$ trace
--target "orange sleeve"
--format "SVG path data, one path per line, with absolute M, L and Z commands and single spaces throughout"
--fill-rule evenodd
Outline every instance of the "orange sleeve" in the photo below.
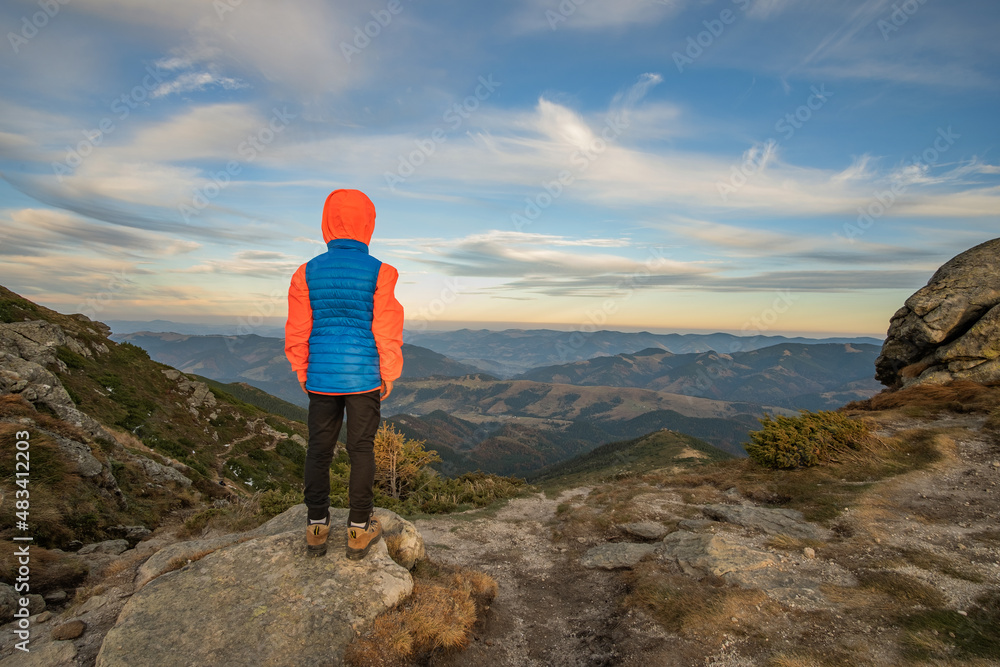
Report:
M 376 291 L 374 297 L 374 307 L 372 329 L 380 359 L 380 369 L 382 380 L 388 382 L 395 381 L 401 375 L 403 360 L 401 351 L 404 316 L 403 307 L 394 296 L 394 290 L 398 277 L 398 271 L 389 264 L 383 263 L 378 274 Z
M 309 339 L 312 327 L 312 314 L 308 286 L 305 277 L 306 264 L 302 264 L 292 277 L 288 295 L 288 315 L 285 327 L 285 353 L 300 382 L 306 380 L 309 355 Z

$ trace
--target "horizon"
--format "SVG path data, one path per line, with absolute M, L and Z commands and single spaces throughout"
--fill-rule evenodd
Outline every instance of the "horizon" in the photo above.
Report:
M 632 327 L 599 328 L 592 330 L 582 330 L 576 325 L 567 323 L 469 322 L 436 321 L 435 328 L 412 327 L 404 324 L 404 335 L 450 333 L 465 330 L 499 333 L 506 331 L 550 331 L 592 333 L 602 332 L 623 333 L 649 333 L 657 335 L 702 335 L 725 334 L 739 337 L 768 336 L 780 336 L 788 338 L 808 338 L 813 339 L 836 338 L 871 338 L 883 340 L 886 334 L 825 332 L 819 331 L 789 331 L 777 330 L 760 333 L 744 333 L 737 331 L 723 331 L 714 329 L 696 330 Z M 218 321 L 196 320 L 185 321 L 158 319 L 154 320 L 123 320 L 108 318 L 107 324 L 113 329 L 113 335 L 124 335 L 130 333 L 174 333 L 182 335 L 256 335 L 273 338 L 260 331 L 272 331 L 283 327 L 285 321 L 275 319 L 258 323 L 250 327 L 249 323 L 222 319 Z M 178 325 L 192 329 L 199 327 L 224 329 L 231 326 L 232 333 L 193 334 L 182 331 L 167 331 L 156 329 L 140 329 L 136 327 L 158 323 Z M 116 325 L 124 325 L 121 330 L 114 329 Z
M 994 38 L 1000 6 L 988 0 L 951 4 L 887 0 L 676 0 L 567 1 L 519 0 L 509 3 L 327 2 L 92 0 L 52 3 L 22 0 L 0 6 L 8 40 L 0 51 L 0 255 L 0 284 L 59 312 L 81 312 L 97 320 L 152 319 L 248 322 L 284 316 L 287 285 L 296 267 L 324 250 L 319 231 L 323 201 L 333 188 L 358 188 L 371 196 L 378 214 L 370 252 L 400 270 L 396 292 L 412 329 L 511 324 L 549 327 L 883 338 L 893 313 L 950 258 L 997 235 L 1000 224 L 1000 127 L 1000 44 Z

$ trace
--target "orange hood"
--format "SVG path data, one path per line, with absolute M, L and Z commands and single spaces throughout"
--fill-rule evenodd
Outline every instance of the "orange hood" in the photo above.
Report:
M 370 199 L 359 190 L 347 189 L 339 189 L 334 191 L 327 197 L 324 208 L 322 226 L 324 242 L 328 243 L 334 239 L 351 239 L 368 245 L 372 236 L 376 214 L 374 206 Z

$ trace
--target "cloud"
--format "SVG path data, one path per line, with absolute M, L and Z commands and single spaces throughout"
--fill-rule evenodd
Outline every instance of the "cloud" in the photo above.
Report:
M 150 95 L 154 98 L 166 96 L 171 94 L 198 91 L 202 91 L 212 87 L 220 87 L 226 90 L 231 90 L 246 87 L 247 84 L 231 77 L 221 77 L 206 71 L 207 72 L 188 72 L 181 75 L 172 81 L 160 84 Z
M 7 234 L 0 253 L 8 254 L 42 256 L 55 254 L 77 254 L 81 251 L 92 251 L 104 256 L 116 255 L 122 258 L 138 258 L 184 254 L 195 251 L 202 246 L 194 241 L 173 239 L 159 234 L 127 229 L 86 219 L 60 211 L 33 208 L 8 211 L 1 215 Z
M 515 29 L 519 32 L 566 30 L 576 30 L 593 31 L 605 29 L 620 29 L 628 26 L 655 24 L 676 13 L 685 3 L 679 0 L 593 0 L 589 2 L 550 0 L 524 0 L 522 6 L 517 10 L 512 19 Z
M 246 250 L 234 253 L 230 259 L 222 260 L 209 259 L 199 264 L 185 268 L 172 271 L 178 273 L 205 273 L 278 278 L 290 279 L 292 275 L 302 263 L 301 258 L 277 252 Z

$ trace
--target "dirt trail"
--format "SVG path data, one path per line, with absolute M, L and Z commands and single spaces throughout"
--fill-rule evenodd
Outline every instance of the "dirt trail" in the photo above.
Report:
M 429 557 L 437 561 L 472 567 L 495 577 L 500 587 L 486 624 L 468 650 L 452 658 L 432 663 L 441 666 L 471 665 L 548 667 L 621 665 L 638 653 L 630 617 L 620 620 L 617 602 L 622 594 L 620 580 L 614 573 L 580 568 L 573 553 L 552 545 L 550 522 L 559 503 L 589 493 L 587 488 L 565 491 L 556 499 L 549 500 L 542 494 L 514 500 L 494 515 L 471 519 L 460 515 L 414 522 L 423 536 Z

